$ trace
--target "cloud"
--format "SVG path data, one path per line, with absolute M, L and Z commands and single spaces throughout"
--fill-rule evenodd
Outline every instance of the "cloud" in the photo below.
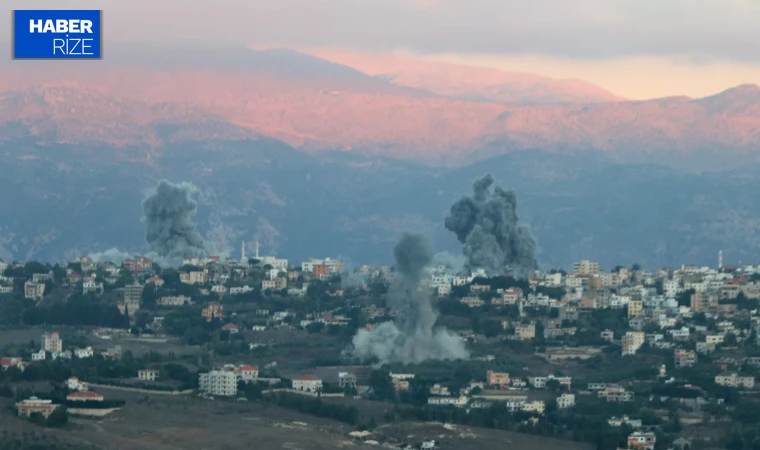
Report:
M 759 61 L 755 43 L 760 39 L 760 2 L 747 0 L 520 0 L 251 0 L 163 0 L 159 2 L 144 0 L 121 1 L 109 0 L 17 0 L 10 7 L 41 8 L 100 8 L 104 10 L 105 41 L 141 41 L 174 40 L 202 42 L 273 43 L 295 46 L 321 46 L 354 47 L 365 50 L 385 51 L 403 48 L 419 53 L 504 54 L 524 54 L 591 59 L 601 59 L 630 56 L 683 56 L 710 61 L 717 58 L 739 61 Z M 5 20 L 0 32 L 9 37 L 9 20 Z

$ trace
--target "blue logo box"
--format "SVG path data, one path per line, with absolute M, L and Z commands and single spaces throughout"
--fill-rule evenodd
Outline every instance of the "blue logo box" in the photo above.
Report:
M 12 22 L 13 26 L 13 59 L 102 59 L 102 10 L 14 10 Z

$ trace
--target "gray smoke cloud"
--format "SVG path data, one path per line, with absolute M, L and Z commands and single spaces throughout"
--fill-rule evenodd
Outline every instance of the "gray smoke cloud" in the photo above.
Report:
M 197 204 L 193 197 L 199 191 L 193 184 L 185 182 L 176 184 L 162 179 L 154 190 L 142 203 L 144 215 L 143 220 L 146 227 L 146 240 L 152 252 L 156 253 L 159 257 L 168 260 L 177 260 L 192 257 L 205 257 L 209 254 L 210 248 L 198 230 L 193 220 L 197 210 Z
M 492 175 L 488 174 L 475 182 L 473 186 L 474 196 L 465 196 L 452 205 L 449 216 L 445 220 L 445 227 L 456 234 L 457 238 L 463 245 L 463 253 L 467 260 L 467 270 L 483 269 L 490 275 L 499 275 L 504 273 L 507 268 L 517 275 L 524 276 L 538 267 L 536 255 L 536 242 L 527 228 L 518 224 L 516 194 L 512 191 L 506 191 L 497 186 L 491 190 L 494 181 Z
M 432 260 L 433 256 L 431 244 L 422 236 L 413 234 L 404 234 L 394 249 L 397 275 L 389 293 L 387 305 L 395 315 L 395 320 L 383 323 L 368 330 L 360 329 L 353 339 L 353 355 L 365 360 L 375 358 L 382 364 L 391 363 L 416 364 L 428 360 L 447 360 L 466 359 L 470 356 L 461 338 L 445 329 L 434 327 L 438 316 L 430 300 L 430 292 L 421 287 L 423 270 Z
M 130 254 L 127 252 L 121 251 L 116 248 L 112 248 L 102 252 L 98 252 L 87 254 L 95 263 L 103 263 L 110 262 L 117 265 L 121 265 L 125 259 L 129 258 Z
M 444 266 L 448 268 L 451 272 L 455 273 L 459 273 L 463 271 L 468 261 L 460 254 L 453 254 L 449 252 L 445 251 L 436 253 L 433 258 L 433 266 Z

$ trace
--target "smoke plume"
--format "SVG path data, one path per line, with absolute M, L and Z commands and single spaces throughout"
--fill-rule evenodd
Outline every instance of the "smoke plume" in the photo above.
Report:
M 463 252 L 467 260 L 468 270 L 484 269 L 489 275 L 499 275 L 504 273 L 506 268 L 518 275 L 524 276 L 538 267 L 536 256 L 536 243 L 529 230 L 518 223 L 516 194 L 512 191 L 506 191 L 497 185 L 492 191 L 493 177 L 489 174 L 473 183 L 474 196 L 465 196 L 453 205 L 445 222 L 446 228 L 455 233 L 458 239 L 463 245 Z
M 169 260 L 175 260 L 193 257 L 206 257 L 209 252 L 209 247 L 199 232 L 193 220 L 197 210 L 197 205 L 193 197 L 197 192 L 197 188 L 191 183 L 173 183 L 163 180 L 158 183 L 155 189 L 142 203 L 144 214 L 143 218 L 146 228 L 146 240 L 150 247 L 151 251 L 156 253 L 159 257 Z
M 103 263 L 110 262 L 117 265 L 121 265 L 125 259 L 129 258 L 130 254 L 126 252 L 121 251 L 116 248 L 112 248 L 102 252 L 98 252 L 87 254 L 95 263 Z
M 438 316 L 430 301 L 430 293 L 420 288 L 423 269 L 433 260 L 432 247 L 425 238 L 419 235 L 404 234 L 394 249 L 397 276 L 390 290 L 387 305 L 396 315 L 394 321 L 385 322 L 369 330 L 360 329 L 353 340 L 353 354 L 363 360 L 377 358 L 380 363 L 400 363 L 407 364 L 418 363 L 428 360 L 444 360 L 467 359 L 469 355 L 461 338 L 442 328 L 434 328 Z

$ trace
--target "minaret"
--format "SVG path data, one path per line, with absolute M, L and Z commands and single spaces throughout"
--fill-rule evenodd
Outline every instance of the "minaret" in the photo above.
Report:
M 246 250 L 246 246 L 245 241 L 242 241 L 241 250 L 241 264 L 245 264 L 247 263 L 245 251 Z
M 719 250 L 718 261 L 718 268 L 721 269 L 722 269 L 723 265 L 723 255 L 722 250 Z
M 255 243 L 254 247 L 255 251 L 255 259 L 259 260 L 259 244 L 258 239 Z

